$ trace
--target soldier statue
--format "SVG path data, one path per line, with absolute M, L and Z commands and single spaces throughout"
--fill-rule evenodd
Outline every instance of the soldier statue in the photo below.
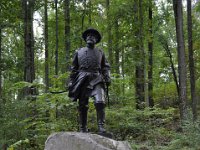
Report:
M 80 132 L 88 132 L 87 123 L 88 101 L 90 97 L 94 98 L 94 103 L 96 111 L 97 116 L 98 130 L 99 133 L 106 133 L 104 126 L 105 121 L 106 91 L 106 86 L 109 86 L 111 82 L 110 75 L 110 66 L 106 59 L 104 52 L 100 49 L 94 46 L 101 41 L 101 35 L 96 29 L 90 28 L 83 32 L 82 37 L 86 43 L 86 47 L 80 48 L 75 52 L 72 64 L 71 71 L 68 88 L 69 88 L 69 97 L 75 101 L 79 100 L 78 101 L 78 108 L 80 123 Z

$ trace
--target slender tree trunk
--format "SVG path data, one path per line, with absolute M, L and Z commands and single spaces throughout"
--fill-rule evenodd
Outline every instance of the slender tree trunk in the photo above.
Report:
M 195 79 L 195 67 L 194 63 L 193 48 L 193 44 L 192 29 L 193 29 L 192 18 L 191 1 L 192 0 L 187 0 L 187 20 L 188 26 L 187 24 L 188 30 L 188 45 L 189 61 L 190 78 L 190 87 L 191 93 L 192 105 L 193 119 L 196 120 L 197 118 L 197 106 L 196 108 L 197 104 L 196 94 Z
M 146 64 L 145 57 L 144 42 L 144 16 L 143 18 L 144 14 L 143 5 L 143 0 L 139 0 L 139 16 L 140 20 L 139 18 L 140 22 L 140 43 L 141 59 L 141 63 L 142 61 L 140 71 L 141 72 L 139 76 L 140 76 L 141 81 L 142 81 L 140 86 L 141 88 L 140 87 L 141 91 L 141 95 L 140 93 L 141 97 L 140 100 L 141 100 L 140 104 L 142 107 L 141 106 L 142 110 L 145 106 L 145 90 L 146 82 L 145 78 L 146 80 L 145 64 Z
M 112 66 L 114 69 L 115 74 L 116 72 L 116 78 L 120 78 L 120 63 L 119 59 L 120 61 L 120 57 L 119 42 L 119 29 L 118 18 L 115 18 L 114 21 L 114 42 L 115 44 L 113 46 L 114 49 L 112 50 L 114 50 L 115 60 L 114 66 Z M 117 95 L 121 95 L 121 89 L 122 87 L 118 84 L 117 86 L 116 84 L 115 92 L 119 94 Z
M 57 77 L 58 73 L 58 10 L 57 3 L 58 5 L 58 0 L 55 0 L 55 5 L 56 15 L 56 19 L 55 17 L 56 21 L 56 42 L 55 57 L 55 74 Z
M 115 43 L 114 47 L 115 51 L 115 73 L 119 75 L 117 76 L 120 76 L 120 65 L 119 58 L 120 60 L 119 56 L 120 58 L 119 45 L 119 39 L 118 41 L 119 37 L 119 28 L 118 19 L 116 18 L 114 23 L 115 27 L 114 30 L 115 28 Z
M 81 29 L 82 32 L 84 29 L 84 24 L 86 12 L 86 0 L 84 0 L 83 3 L 84 9 L 82 15 Z M 83 46 L 82 40 L 83 41 L 81 38 L 81 46 Z
M 164 50 L 165 48 L 166 53 L 170 60 L 170 63 L 172 71 L 175 84 L 176 84 L 177 94 L 179 94 L 179 84 L 177 78 L 178 80 L 177 76 L 173 61 L 173 58 L 170 50 L 168 44 L 167 40 L 165 40 L 161 38 L 160 37 L 161 45 L 162 43 Z
M 140 95 L 141 91 L 140 93 L 140 89 L 139 85 L 140 87 L 139 81 L 140 81 L 139 77 L 139 73 L 140 65 L 139 67 L 140 62 L 139 64 L 140 59 L 139 54 L 140 56 L 139 45 L 139 23 L 138 8 L 139 10 L 138 1 L 136 0 L 134 0 L 134 23 L 136 27 L 134 27 L 134 35 L 135 39 L 134 50 L 136 51 L 135 62 L 136 60 L 135 75 L 136 80 L 135 83 L 135 91 L 136 105 L 136 109 L 139 109 L 140 99 L 141 96 Z
M 122 60 L 121 65 L 122 69 L 122 73 L 123 81 L 125 78 L 125 64 L 124 66 L 125 58 L 125 53 L 123 48 L 122 50 Z M 125 83 L 123 82 L 122 87 L 122 91 L 124 97 L 125 94 Z
M 108 54 L 109 52 L 108 59 L 109 61 L 111 66 L 113 66 L 113 59 L 112 44 L 112 31 L 110 30 L 112 30 L 111 26 L 111 22 L 110 9 L 110 0 L 106 0 L 106 9 L 107 15 L 106 13 L 107 17 L 107 26 L 108 40 Z
M 1 103 L 0 108 L 0 112 L 4 111 L 3 110 L 4 104 L 5 106 L 5 102 L 6 101 L 2 100 L 2 67 L 0 67 L 0 102 Z M 2 65 L 2 26 L 0 22 L 0 66 Z M 2 143 L 2 148 L 3 150 L 7 150 L 8 145 L 7 145 L 6 141 L 7 142 L 6 140 L 5 143 Z M 1 112 L 0 114 L 0 118 L 3 118 L 4 116 Z M 4 130 L 4 135 L 6 135 L 5 131 Z M 4 139 L 6 139 L 6 136 L 4 136 Z M 1 9 L 0 12 L 1 14 Z
M 186 67 L 185 50 L 184 38 L 183 27 L 183 22 L 182 5 L 182 0 L 173 0 L 174 14 L 175 16 L 176 30 L 177 42 L 178 60 L 179 84 L 179 97 L 180 115 L 182 121 L 184 121 L 186 119 L 187 115 L 187 107 L 186 100 L 187 102 L 186 87 Z
M 148 105 L 149 107 L 153 107 L 154 106 L 153 93 L 153 40 L 152 25 L 152 18 L 153 14 L 152 9 L 152 0 L 149 0 L 149 39 L 148 43 L 149 57 L 149 61 L 148 76 L 148 97 L 149 95 L 148 101 Z
M 169 55 L 171 67 L 174 79 L 175 84 L 176 84 L 177 93 L 179 96 L 179 83 L 178 83 L 176 71 L 174 65 L 171 52 L 170 51 L 168 46 L 167 50 L 168 49 L 167 51 L 169 52 Z
M 48 52 L 49 54 L 48 47 L 48 19 L 47 4 L 47 0 L 45 0 L 45 10 L 44 15 L 45 21 L 44 26 L 45 24 L 44 28 L 45 44 L 45 78 L 46 92 L 48 91 L 49 87 L 49 56 Z
M 1 57 L 2 53 L 2 28 L 0 23 L 0 67 L 2 64 L 2 55 Z M 0 101 L 1 103 L 2 93 L 2 66 L 0 69 Z M 0 11 L 1 13 L 1 9 Z
M 89 12 L 88 16 L 89 14 L 88 18 L 89 16 L 88 21 L 90 27 L 92 24 L 92 15 L 91 17 L 92 11 L 92 2 L 91 1 L 93 0 L 89 0 Z
M 67 64 L 66 67 L 67 71 L 69 71 L 70 55 L 70 44 L 71 46 L 70 39 L 70 0 L 65 0 L 65 6 L 64 10 L 65 14 L 65 44 L 66 56 L 66 60 Z

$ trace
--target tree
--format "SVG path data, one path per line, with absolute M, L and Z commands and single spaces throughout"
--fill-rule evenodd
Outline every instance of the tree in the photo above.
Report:
M 108 54 L 108 59 L 110 62 L 111 67 L 113 64 L 113 59 L 112 44 L 112 35 L 111 28 L 112 30 L 111 26 L 111 22 L 110 7 L 110 0 L 106 0 L 106 9 L 107 23 L 107 32 L 108 36 L 107 40 L 108 38 L 107 44 L 108 42 L 108 50 L 109 56 Z
M 45 0 L 44 11 L 45 9 L 44 16 L 44 30 L 45 46 L 45 81 L 46 89 L 45 87 L 46 92 L 48 91 L 49 87 L 49 58 L 48 43 L 48 19 L 47 4 L 47 0 Z
M 149 92 L 148 96 L 149 95 L 148 100 L 148 104 L 151 108 L 152 107 L 154 106 L 153 93 L 153 40 L 152 25 L 152 19 L 153 15 L 152 8 L 152 0 L 149 0 L 149 31 L 148 46 L 149 55 L 148 76 L 148 94 Z
M 145 87 L 144 84 L 145 80 L 144 75 L 144 71 L 145 57 L 143 41 L 144 36 L 143 35 L 143 6 L 142 8 L 143 1 L 141 0 L 139 0 L 139 2 L 136 0 L 134 2 L 134 22 L 136 25 L 135 33 L 134 34 L 136 39 L 135 40 L 135 50 L 137 54 L 136 57 L 136 65 L 135 76 L 136 80 L 135 85 L 136 104 L 136 108 L 139 109 L 145 108 L 144 107 L 145 98 L 144 94 L 145 90 L 144 92 Z
M 186 103 L 187 99 L 186 90 L 186 67 L 185 50 L 184 38 L 183 27 L 183 21 L 182 4 L 182 0 L 173 0 L 173 4 L 175 20 L 176 28 L 177 45 L 178 57 L 178 61 L 179 85 L 179 102 L 180 112 L 180 116 L 183 122 L 186 119 L 187 115 L 187 107 Z
M 69 0 L 65 0 L 64 2 L 65 6 L 64 4 L 65 8 L 64 6 L 65 18 L 65 44 L 66 56 L 66 60 L 67 64 L 66 66 L 68 71 L 69 67 L 70 53 L 70 44 L 71 46 L 70 39 L 70 2 Z
M 83 33 L 85 21 L 86 11 L 86 0 L 83 0 L 83 8 L 84 6 L 82 14 L 81 26 L 81 30 Z M 81 45 L 83 45 L 82 40 L 81 38 Z
M 0 24 L 0 66 L 2 66 L 2 59 L 1 52 L 2 54 L 2 35 L 1 22 Z M 2 67 L 0 69 L 0 100 L 2 96 L 2 68 L 1 70 Z M 0 11 L 1 13 L 1 9 Z
M 29 0 L 31 1 L 23 0 L 24 19 L 24 47 L 25 45 L 24 52 L 24 72 L 24 81 L 32 83 L 34 81 L 35 77 L 34 57 L 34 44 L 33 27 L 33 18 L 34 6 L 35 0 Z M 25 95 L 30 95 L 35 94 L 35 88 L 26 88 L 25 91 Z
M 91 1 L 93 0 L 89 0 L 89 6 L 88 19 L 89 17 L 88 22 L 89 26 L 93 25 L 92 24 L 92 2 Z
M 25 55 L 24 60 L 24 81 L 31 83 L 35 80 L 35 75 L 34 56 L 34 44 L 33 25 L 33 16 L 34 10 L 35 0 L 23 0 L 23 4 L 24 20 L 24 47 L 25 45 L 24 52 Z M 30 127 L 28 130 L 29 136 L 31 143 L 31 147 L 36 148 L 36 143 L 35 138 L 34 136 L 36 131 L 35 128 L 34 121 L 35 123 L 36 113 L 36 106 L 35 104 L 36 100 L 34 96 L 35 94 L 36 96 L 36 87 L 32 86 L 31 87 L 27 87 L 24 89 L 25 95 L 29 101 L 29 111 L 25 112 L 28 114 L 26 114 L 28 118 L 31 118 L 29 123 Z
M 56 42 L 55 57 L 55 74 L 57 77 L 58 73 L 58 5 L 57 7 L 58 3 L 58 0 L 55 0 L 55 7 L 56 19 L 55 17 L 56 21 L 56 30 L 55 28 L 56 32 Z
M 193 28 L 192 19 L 191 4 L 191 0 L 187 0 L 187 20 L 188 36 L 188 45 L 189 61 L 190 78 L 190 87 L 191 93 L 192 105 L 193 119 L 196 120 L 197 118 L 197 103 L 196 94 L 195 77 L 195 67 L 194 63 L 193 48 L 193 38 L 192 34 Z
M 166 52 L 166 54 L 169 58 L 170 63 L 173 75 L 173 78 L 176 85 L 177 92 L 179 95 L 179 84 L 177 78 L 177 76 L 175 68 L 173 61 L 173 59 L 171 51 L 169 47 L 168 40 L 167 40 L 163 37 L 159 36 L 161 37 L 159 38 L 162 45 Z
M 115 43 L 114 47 L 115 53 L 115 73 L 119 74 L 118 75 L 119 78 L 120 72 L 120 57 L 119 42 L 119 27 L 118 18 L 117 17 L 119 16 L 116 16 L 114 23 L 115 37 Z

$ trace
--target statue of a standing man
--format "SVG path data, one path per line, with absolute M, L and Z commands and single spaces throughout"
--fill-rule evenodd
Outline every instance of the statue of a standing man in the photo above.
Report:
M 78 100 L 79 107 L 78 107 L 80 122 L 80 132 L 88 132 L 87 125 L 87 121 L 88 103 L 89 97 L 94 97 L 94 104 L 96 109 L 97 117 L 98 129 L 99 133 L 105 133 L 106 131 L 104 127 L 105 119 L 105 107 L 106 103 L 105 98 L 106 94 L 105 90 L 106 86 L 110 85 L 111 81 L 110 76 L 110 66 L 106 59 L 105 55 L 103 51 L 95 47 L 95 44 L 99 43 L 101 39 L 101 35 L 97 30 L 93 29 L 88 29 L 82 33 L 82 37 L 86 43 L 86 47 L 81 48 L 76 51 L 73 60 L 71 71 L 69 86 L 69 97 L 73 99 L 74 101 Z

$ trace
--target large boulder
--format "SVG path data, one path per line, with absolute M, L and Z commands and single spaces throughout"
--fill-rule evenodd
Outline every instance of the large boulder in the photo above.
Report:
M 102 136 L 95 134 L 86 133 L 72 132 L 58 132 L 60 133 L 55 133 L 50 135 L 46 141 L 45 144 L 45 150 L 131 150 L 131 148 L 127 141 L 118 141 Z

